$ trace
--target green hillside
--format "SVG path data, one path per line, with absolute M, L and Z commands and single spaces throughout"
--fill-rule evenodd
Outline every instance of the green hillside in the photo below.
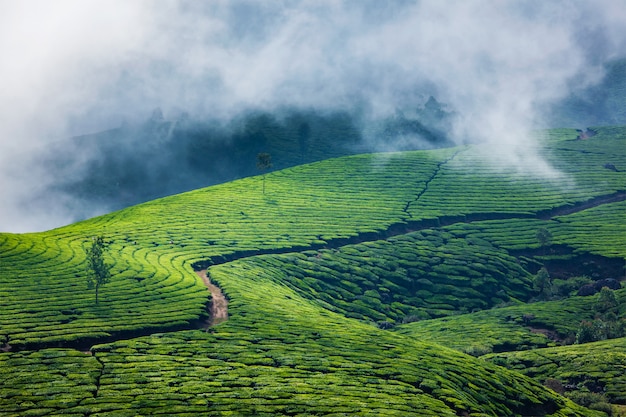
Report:
M 597 308 L 599 294 L 589 297 L 573 297 L 560 300 L 538 302 L 498 308 L 472 313 L 410 323 L 397 327 L 397 331 L 418 340 L 434 342 L 475 355 L 482 355 L 496 351 L 514 351 L 573 343 L 582 321 L 592 321 L 598 313 Z M 626 311 L 626 289 L 616 291 L 621 317 Z
M 535 351 L 504 353 L 490 355 L 486 357 L 491 362 L 514 369 L 541 381 L 553 379 L 563 386 L 563 391 L 575 388 L 583 392 L 580 395 L 586 394 L 589 398 L 593 392 L 598 396 L 604 396 L 612 402 L 626 404 L 626 337 L 580 345 L 557 347 Z
M 524 303 L 558 295 L 539 291 L 532 281 L 542 265 L 571 290 L 606 278 L 622 280 L 626 255 L 624 198 L 626 193 L 626 127 L 606 127 L 587 140 L 576 140 L 576 130 L 553 130 L 542 134 L 545 147 L 539 151 L 559 172 L 546 181 L 542 164 L 515 165 L 478 146 L 428 151 L 359 155 L 327 160 L 269 173 L 264 194 L 261 177 L 253 177 L 156 200 L 47 232 L 32 234 L 0 234 L 0 342 L 6 352 L 0 354 L 0 415 L 345 415 L 593 415 L 528 377 L 437 344 L 476 352 L 434 336 L 437 325 L 450 321 L 467 319 L 496 333 L 483 344 L 537 347 L 553 344 L 516 323 L 519 315 L 533 314 L 537 324 L 564 334 L 577 324 L 570 315 L 548 317 L 560 302 L 586 312 L 586 297 L 532 304 Z M 104 236 L 113 274 L 112 281 L 101 288 L 97 306 L 85 278 L 85 250 L 96 235 Z M 228 320 L 205 331 L 212 299 L 196 271 L 203 268 L 229 299 Z M 536 238 L 538 229 L 548 229 L 552 240 L 543 248 Z M 387 330 L 420 319 L 396 331 Z M 583 281 L 572 278 L 589 273 Z

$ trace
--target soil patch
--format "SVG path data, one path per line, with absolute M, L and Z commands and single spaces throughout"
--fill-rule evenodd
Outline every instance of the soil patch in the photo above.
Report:
M 555 331 L 543 328 L 539 328 L 529 327 L 530 331 L 535 334 L 539 334 L 543 335 L 549 339 L 560 344 L 564 343 L 563 342 L 563 339 Z
M 211 282 L 207 270 L 203 269 L 195 272 L 204 282 L 211 294 L 212 298 L 209 306 L 210 316 L 205 325 L 205 329 L 209 327 L 220 323 L 228 319 L 228 301 L 220 288 Z

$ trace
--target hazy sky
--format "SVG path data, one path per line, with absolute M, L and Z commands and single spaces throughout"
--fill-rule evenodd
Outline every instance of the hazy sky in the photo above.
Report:
M 289 105 L 321 109 L 347 109 L 359 105 L 376 117 L 422 101 L 425 94 L 432 94 L 462 114 L 451 134 L 456 142 L 483 141 L 501 145 L 517 158 L 534 155 L 525 132 L 542 124 L 539 107 L 602 79 L 602 63 L 626 52 L 626 0 L 550 1 L 463 0 L 395 1 L 373 0 L 250 1 L 227 0 L 193 1 L 143 0 L 0 0 L 0 186 L 4 198 L 0 206 L 0 231 L 41 230 L 68 221 L 62 202 L 52 200 L 45 207 L 24 205 L 29 195 L 40 192 L 53 180 L 30 160 L 30 155 L 67 136 L 93 132 L 147 117 L 155 107 L 161 107 L 167 116 L 183 110 L 195 116 L 230 117 L 248 107 L 268 109 Z

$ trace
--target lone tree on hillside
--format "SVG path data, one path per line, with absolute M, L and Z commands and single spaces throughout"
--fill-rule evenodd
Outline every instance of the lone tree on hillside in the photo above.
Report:
M 263 194 L 265 194 L 265 171 L 266 171 L 272 167 L 271 156 L 269 153 L 259 153 L 257 156 L 257 168 L 262 172 L 263 190 Z
M 552 290 L 552 281 L 548 271 L 544 266 L 538 272 L 534 278 L 533 283 L 536 290 L 539 291 L 540 295 L 547 299 L 550 297 Z
M 619 304 L 613 290 L 605 286 L 601 290 L 598 296 L 598 298 L 594 307 L 597 312 L 602 313 L 607 313 L 619 306 Z
M 546 251 L 546 247 L 547 247 L 551 244 L 552 236 L 551 232 L 548 229 L 544 228 L 539 228 L 536 234 L 536 237 L 544 251 L 544 255 Z
M 95 304 L 97 305 L 99 301 L 98 297 L 100 286 L 108 283 L 111 276 L 110 269 L 111 266 L 104 261 L 104 256 L 105 244 L 101 235 L 93 238 L 91 246 L 86 250 L 87 258 L 87 284 L 89 289 L 95 289 Z

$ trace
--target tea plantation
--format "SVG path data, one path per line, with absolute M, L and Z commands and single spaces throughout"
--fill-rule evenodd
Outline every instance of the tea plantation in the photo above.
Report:
M 491 362 L 517 370 L 538 380 L 545 381 L 549 379 L 556 380 L 570 390 L 576 388 L 589 396 L 594 393 L 604 397 L 613 403 L 626 404 L 626 338 L 620 338 L 579 345 L 557 347 L 532 351 L 494 354 L 486 357 Z
M 582 321 L 592 321 L 598 313 L 596 308 L 599 294 L 587 297 L 575 296 L 560 300 L 535 302 L 498 308 L 472 313 L 410 323 L 398 326 L 397 331 L 419 340 L 434 342 L 475 355 L 482 355 L 493 352 L 524 350 L 540 347 L 554 346 L 558 344 L 573 343 Z M 626 310 L 626 289 L 616 291 L 620 311 L 622 315 Z
M 559 345 L 586 320 L 595 319 L 597 296 L 572 297 L 583 286 L 611 278 L 623 282 L 626 253 L 626 127 L 605 127 L 587 140 L 576 140 L 575 130 L 554 130 L 541 133 L 544 147 L 536 151 L 550 164 L 531 163 L 527 166 L 496 160 L 479 146 L 398 153 L 360 155 L 327 160 L 269 173 L 262 191 L 262 177 L 253 177 L 156 200 L 51 231 L 32 234 L 0 234 L 0 347 L 0 415 L 134 416 L 139 415 L 420 415 L 428 416 L 604 415 L 580 406 L 541 385 L 547 377 L 567 381 L 568 375 L 526 371 L 531 360 L 499 355 L 491 363 L 475 356 L 493 351 L 535 349 L 510 355 L 550 352 L 544 347 Z M 86 284 L 86 249 L 94 236 L 104 236 L 113 279 L 101 288 L 98 305 Z M 229 299 L 229 320 L 207 329 L 211 296 L 194 269 L 204 269 Z M 624 404 L 618 375 L 601 381 L 611 402 Z M 620 338 L 593 345 L 598 358 L 620 349 Z M 537 272 L 543 266 L 551 273 L 552 293 L 537 287 Z M 624 290 L 616 290 L 615 322 L 624 321 Z M 551 347 L 584 356 L 584 345 Z M 623 364 L 617 356 L 606 364 L 618 373 Z M 549 232 L 550 241 L 541 243 L 536 235 L 541 228 Z M 577 373 L 586 374 L 586 366 L 578 365 Z M 596 360 L 590 360 L 589 372 L 594 372 Z

